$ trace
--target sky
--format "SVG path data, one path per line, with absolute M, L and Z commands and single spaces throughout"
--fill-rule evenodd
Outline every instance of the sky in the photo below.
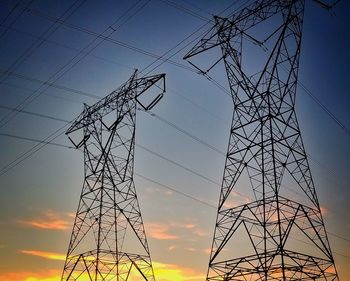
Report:
M 33 0 L 0 1 L 0 183 L 0 281 L 45 281 L 60 280 L 83 180 L 83 154 L 73 148 L 64 133 L 68 123 L 81 113 L 84 103 L 91 105 L 124 83 L 137 68 L 144 74 L 166 73 L 166 95 L 152 110 L 153 114 L 137 111 L 135 163 L 135 182 L 157 281 L 204 280 L 207 269 L 223 170 L 233 108 L 230 98 L 210 81 L 190 69 L 190 65 L 182 58 L 196 42 L 195 38 L 210 28 L 210 18 L 231 6 L 222 16 L 237 9 L 244 1 L 170 0 L 95 1 L 91 0 L 51 1 Z M 350 280 L 350 213 L 349 199 L 350 133 L 350 97 L 347 85 L 350 65 L 350 33 L 347 23 L 350 7 L 349 1 L 340 1 L 330 13 L 311 0 L 306 2 L 296 108 L 301 132 L 306 149 L 340 279 L 344 281 Z M 223 64 L 217 66 L 215 79 L 227 89 L 228 87 Z M 164 54 L 171 60 L 163 63 L 155 58 Z M 52 142 L 42 147 L 37 141 Z M 18 107 L 22 112 L 11 111 Z

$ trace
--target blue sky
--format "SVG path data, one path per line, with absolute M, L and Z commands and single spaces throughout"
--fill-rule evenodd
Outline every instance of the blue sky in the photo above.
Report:
M 39 96 L 22 110 L 71 121 L 82 111 L 83 103 L 92 104 L 98 100 L 87 95 L 103 97 L 128 79 L 135 68 L 142 70 L 156 59 L 149 54 L 162 55 L 205 24 L 210 18 L 232 4 L 231 11 L 244 2 L 178 0 L 175 7 L 165 0 L 117 1 L 23 1 L 14 9 L 17 1 L 4 1 L 0 3 L 0 106 L 0 118 L 6 117 L 11 112 L 3 107 L 13 108 L 35 93 Z M 192 276 L 205 275 L 216 213 L 215 209 L 197 200 L 203 201 L 214 207 L 217 203 L 224 164 L 224 156 L 160 120 L 165 120 L 225 153 L 232 114 L 232 104 L 229 97 L 204 77 L 175 64 L 163 63 L 151 73 L 166 73 L 167 93 L 153 111 L 158 115 L 152 116 L 140 110 L 137 114 L 137 127 L 135 161 L 135 180 L 153 260 L 163 264 L 174 266 Z M 47 145 L 5 173 L 1 172 L 0 229 L 0 275 L 13 273 L 20 262 L 23 273 L 41 278 L 43 268 L 54 275 L 62 269 L 64 261 L 22 252 L 36 251 L 66 254 L 72 223 L 72 214 L 76 210 L 83 179 L 82 153 L 75 150 L 57 146 Z M 304 143 L 308 154 L 319 200 L 325 208 L 325 221 L 337 265 L 341 280 L 350 280 L 349 261 L 350 251 L 349 162 L 350 156 L 349 135 L 299 86 L 297 96 L 297 112 Z M 350 128 L 349 106 L 350 97 L 347 83 L 350 64 L 350 32 L 346 25 L 350 9 L 349 1 L 340 1 L 331 13 L 311 1 L 306 1 L 299 80 L 345 127 Z M 6 124 L 0 123 L 0 133 L 43 140 L 66 123 L 20 112 Z M 36 142 L 0 135 L 1 169 L 34 146 Z M 170 59 L 182 65 L 189 66 L 182 58 L 191 47 L 190 41 L 208 29 L 208 25 L 171 52 L 180 51 Z M 82 4 L 64 23 L 53 26 L 49 36 L 46 32 L 57 18 L 73 3 Z M 120 17 L 120 27 L 112 33 L 109 40 L 92 41 Z M 228 89 L 223 65 L 218 65 L 215 78 Z M 63 133 L 52 142 L 71 145 Z M 55 85 L 50 87 L 41 84 L 51 78 Z M 130 18 L 122 17 L 131 6 Z M 22 12 L 21 7 L 28 5 L 29 10 Z M 10 76 L 3 73 L 8 70 L 14 71 Z M 176 191 L 192 196 L 195 200 L 180 194 Z M 47 40 L 37 43 L 41 35 Z M 81 50 L 90 53 L 82 56 Z M 157 184 L 143 177 L 162 184 Z

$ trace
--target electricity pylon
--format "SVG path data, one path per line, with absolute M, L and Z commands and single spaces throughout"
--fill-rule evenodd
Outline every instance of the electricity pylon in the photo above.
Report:
M 155 106 L 162 97 L 165 90 L 165 74 L 137 78 L 136 71 L 127 82 L 107 96 L 91 106 L 85 106 L 84 110 L 74 121 L 66 133 L 77 149 L 83 146 L 84 154 L 84 169 L 85 177 L 62 276 L 62 280 L 79 280 L 83 281 L 112 280 L 124 281 L 129 280 L 155 280 L 147 241 L 135 188 L 133 176 L 134 166 L 135 128 L 137 105 L 141 106 L 144 110 L 149 110 Z M 149 97 L 149 91 L 157 91 L 156 96 Z M 79 137 L 78 141 L 74 139 Z
M 215 24 L 208 32 L 184 57 L 204 75 L 221 61 L 224 63 L 234 108 L 228 149 L 218 208 L 214 235 L 206 280 L 339 280 L 326 232 L 319 202 L 316 195 L 315 189 L 295 112 L 295 97 L 297 86 L 304 8 L 304 0 L 259 0 L 243 8 L 228 18 L 214 17 Z M 202 52 L 214 51 L 215 46 L 221 48 L 219 58 L 205 70 L 194 62 L 194 57 Z M 237 203 L 234 191 L 249 183 L 253 199 L 249 202 Z

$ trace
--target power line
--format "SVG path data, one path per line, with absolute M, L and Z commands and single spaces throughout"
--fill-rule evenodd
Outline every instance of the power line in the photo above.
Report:
M 91 53 L 87 56 L 106 62 L 111 63 L 118 66 L 124 67 L 131 70 L 134 70 L 134 68 L 128 65 L 100 56 Z M 51 39 L 43 39 L 46 43 L 59 47 L 72 51 L 77 52 L 81 51 L 79 49 Z M 13 27 L 7 26 L 3 24 L 0 24 L 0 26 L 7 28 L 14 32 L 34 38 L 39 39 L 39 36 L 36 35 L 32 33 L 18 29 Z
M 38 142 L 41 146 L 33 152 L 29 154 L 25 153 L 26 157 L 22 160 L 18 162 L 15 160 L 9 164 L 16 163 L 15 166 L 16 166 L 21 162 L 28 158 L 33 154 L 48 144 L 66 148 L 74 148 L 70 146 L 52 142 L 52 141 L 64 133 L 63 132 L 58 135 L 52 138 L 48 142 L 46 137 L 46 140 L 41 140 L 32 138 L 15 135 L 12 134 L 0 133 L 0 136 L 5 136 L 34 142 Z M 217 182 L 197 172 L 192 169 L 187 167 L 156 152 L 142 145 L 135 143 L 136 146 L 159 158 L 164 160 L 186 171 L 220 187 L 221 185 Z M 152 182 L 167 188 L 177 193 L 199 202 L 211 207 L 216 209 L 216 207 L 210 204 L 205 202 L 185 193 L 179 191 L 166 185 L 153 180 L 146 177 L 140 174 L 134 173 L 141 177 Z M 331 232 L 327 232 L 332 236 L 350 242 L 350 240 L 345 238 L 338 234 Z M 248 196 L 242 193 L 236 191 L 232 191 L 236 194 L 246 199 L 251 200 Z M 0 171 L 0 176 L 8 172 L 12 167 L 4 171 L 4 167 Z M 72 122 L 68 122 L 64 127 L 65 127 Z
M 0 105 L 0 108 L 12 111 L 22 112 L 23 113 L 35 116 L 49 119 L 62 122 L 69 123 L 69 121 L 68 120 L 55 117 L 54 117 L 47 115 L 42 114 L 30 111 L 23 110 L 19 110 L 15 108 L 6 106 L 4 105 Z
M 9 24 L 5 29 L 0 35 L 0 39 L 1 39 L 6 35 L 9 30 L 17 21 L 22 15 L 29 7 L 34 1 L 35 0 L 30 0 L 25 6 L 26 8 L 21 10 L 20 12 L 15 19 L 11 22 Z M 20 0 L 12 7 L 9 13 L 0 24 L 0 26 L 4 26 L 3 25 L 12 14 L 19 6 L 20 8 L 20 3 L 24 0 Z
M 161 55 L 159 59 L 157 59 L 142 70 L 141 72 L 143 72 L 148 68 L 150 67 L 158 61 L 161 60 L 162 62 L 157 65 L 147 72 L 145 75 L 149 74 L 156 69 L 166 62 L 170 62 L 173 57 L 177 54 L 185 49 L 194 42 L 204 35 L 207 31 L 203 32 L 205 33 L 200 34 L 185 45 L 181 48 L 171 55 L 170 55 L 165 59 L 164 60 L 164 56 L 168 54 L 179 46 L 185 42 L 205 27 L 212 22 L 212 19 L 207 19 L 207 22 L 198 28 L 189 35 L 182 40 L 173 47 Z M 219 15 L 223 13 L 230 7 L 239 3 L 242 0 L 239 0 L 232 4 L 220 12 Z M 237 10 L 241 9 L 244 5 L 244 3 L 237 8 Z M 197 73 L 199 72 L 195 69 L 191 68 L 193 72 Z
M 60 95 L 62 94 L 56 94 L 51 92 L 49 93 L 45 92 L 42 94 L 48 97 L 62 100 L 74 103 L 79 103 L 77 104 L 81 105 L 84 103 L 81 101 L 76 100 L 74 99 L 68 98 L 65 96 Z M 2 84 L 7 86 L 8 87 L 19 89 L 25 92 L 31 92 L 32 90 L 32 89 L 21 86 L 20 85 L 6 82 L 3 82 Z M 19 94 L 22 95 L 22 92 L 16 91 L 13 93 L 17 95 Z M 21 110 L 20 111 L 21 113 Z
M 136 146 L 148 152 L 153 155 L 185 170 L 212 183 L 220 187 L 221 185 L 217 182 L 181 164 L 168 158 L 141 145 L 136 143 Z M 165 119 L 153 113 L 150 113 L 151 116 L 154 117 L 187 136 L 200 143 L 210 148 L 216 152 L 222 155 L 226 155 L 223 152 L 214 147 L 186 131 Z M 46 115 L 33 113 L 31 112 L 27 112 L 27 113 L 46 118 L 48 118 L 56 120 L 56 119 L 57 118 Z M 283 186 L 290 190 L 299 195 L 300 195 L 297 191 L 293 190 L 287 186 Z M 238 192 L 237 193 L 237 194 L 243 197 L 245 197 L 251 200 L 251 198 L 249 198 L 245 195 Z M 51 144 L 48 142 L 46 142 L 46 144 Z M 69 123 L 69 122 L 65 120 L 65 122 Z M 26 139 L 28 138 L 24 138 L 22 139 Z M 8 108 L 11 109 L 12 111 L 12 108 Z M 20 138 L 19 136 L 16 137 Z
M 148 112 L 150 115 L 156 118 L 171 127 L 172 127 L 181 133 L 204 145 L 213 150 L 216 152 L 220 153 L 221 155 L 225 155 L 225 153 L 221 151 L 207 143 L 193 135 L 188 132 L 177 126 L 173 123 L 161 117 L 160 116 L 150 112 Z M 100 97 L 80 91 L 70 88 L 66 89 L 68 88 L 62 86 L 58 87 L 65 90 L 68 90 L 81 95 L 86 96 L 87 96 L 99 99 Z M 321 164 L 314 159 L 308 154 L 309 158 L 318 165 L 321 166 Z M 13 108 L 9 109 L 14 110 L 20 112 L 20 110 L 17 110 Z M 34 79 L 27 77 L 23 77 L 32 80 Z M 52 117 L 44 116 L 43 117 L 50 118 Z M 299 194 L 299 193 L 292 190 L 297 194 Z M 18 74 L 17 77 L 21 77 Z M 197 104 L 193 102 L 192 102 L 190 103 Z M 287 187 L 286 187 L 286 188 L 290 189 Z
M 62 22 L 62 25 L 70 29 L 72 29 L 86 34 L 95 37 L 93 38 L 98 38 L 121 47 L 126 48 L 133 51 L 156 59 L 161 59 L 159 55 L 153 53 L 137 47 L 132 45 L 103 35 L 86 28 L 79 26 L 66 22 Z M 59 20 L 56 17 L 48 15 L 33 9 L 31 8 L 26 11 L 36 16 L 38 16 L 42 18 L 44 18 L 50 21 L 55 21 Z M 168 63 L 181 68 L 187 70 L 194 72 L 197 71 L 185 64 L 170 60 L 167 60 Z
M 99 99 L 102 98 L 94 94 L 79 90 L 64 86 L 59 84 L 53 83 L 36 78 L 14 72 L 13 72 L 8 75 L 15 77 L 16 78 L 17 78 L 31 82 L 37 83 L 61 90 L 63 90 L 71 93 L 76 94 L 83 96 L 85 96 L 91 98 L 95 98 Z M 0 69 L 0 74 L 2 74 L 6 72 Z
M 225 156 L 224 152 L 220 151 L 214 147 L 192 135 L 181 128 L 177 126 L 173 123 L 153 113 L 149 112 L 148 113 L 150 114 L 154 117 L 165 123 L 167 123 L 167 125 L 172 127 L 180 132 L 205 145 L 209 148 Z M 100 99 L 100 97 L 99 96 L 88 93 L 78 90 L 60 85 L 54 84 L 49 84 L 50 86 L 77 94 L 84 96 Z M 45 83 L 45 81 L 30 77 L 14 73 L 12 75 L 18 78 L 24 79 L 29 81 L 36 82 L 41 83 L 39 82 Z M 187 100 L 201 109 L 205 111 L 209 114 L 214 115 L 209 111 L 208 111 L 186 97 L 176 92 L 176 94 Z M 319 166 L 321 167 L 322 165 L 312 157 L 308 154 L 309 158 Z M 7 107 L 7 109 L 11 109 L 13 111 L 21 112 L 21 110 L 18 110 L 14 108 L 11 108 Z M 217 116 L 214 117 L 218 118 Z M 67 100 L 70 101 L 72 100 Z M 27 113 L 29 112 L 24 112 Z
M 22 136 L 5 133 L 0 133 L 0 136 L 3 136 L 18 139 L 29 141 L 33 142 L 42 143 L 46 145 L 49 144 L 55 146 L 67 148 L 71 149 L 74 148 L 74 147 L 58 143 L 57 143 L 50 141 L 44 141 L 37 139 L 33 138 L 25 137 Z
M 208 21 L 208 19 L 190 9 L 187 8 L 173 1 L 169 0 L 159 0 L 159 1 L 164 3 L 179 10 L 183 12 L 199 19 L 203 21 Z
M 310 96 L 313 101 L 325 112 L 349 137 L 350 135 L 350 129 L 337 118 L 321 101 L 313 94 L 312 93 L 304 84 L 299 81 L 298 82 L 299 86 L 304 90 L 306 94 Z
M 135 172 L 134 173 L 134 174 L 141 178 L 158 185 L 171 191 L 198 202 L 212 208 L 216 209 L 216 207 L 205 201 L 199 199 L 186 193 L 180 191 L 165 184 L 161 183 L 158 181 L 154 180 L 139 173 Z
M 198 12 L 202 12 L 210 16 L 211 14 L 207 11 L 202 8 L 201 7 L 194 4 L 189 1 L 185 0 L 183 0 L 181 1 L 187 4 L 187 5 L 192 7 L 198 11 Z M 241 1 L 239 0 L 237 1 L 235 2 L 237 2 Z
M 48 144 L 49 144 L 54 140 L 64 133 L 64 131 L 63 130 L 72 122 L 68 123 L 56 130 L 43 140 L 40 140 L 37 145 L 34 146 L 30 149 L 22 154 L 14 160 L 6 165 L 0 169 L 0 177 L 6 173 L 10 170 L 17 166 L 25 160 L 32 156 L 35 153 L 41 149 Z
M 41 39 L 48 38 L 54 34 L 65 21 L 70 17 L 83 5 L 86 0 L 75 0 L 63 13 L 59 18 L 55 21 L 41 34 L 37 40 L 33 43 L 9 66 L 5 72 L 5 74 L 0 81 L 0 84 L 7 79 L 8 76 L 7 73 L 10 73 L 15 70 L 27 60 L 33 53 L 36 49 L 40 48 L 45 41 Z M 29 7 L 26 8 L 29 9 Z
M 350 136 L 350 128 L 349 128 L 342 122 L 312 93 L 302 82 L 298 80 L 297 82 L 300 87 L 304 90 L 306 94 L 310 96 L 315 103 L 338 125 L 346 134 Z M 199 73 L 204 76 L 222 91 L 229 96 L 231 96 L 231 94 L 229 90 L 228 90 L 214 79 L 214 78 L 208 75 L 208 73 Z M 181 5 L 177 4 L 170 0 L 158 0 L 160 1 L 168 4 L 174 7 L 184 11 L 191 11 L 187 8 L 181 7 Z M 201 16 L 199 18 L 198 14 L 192 11 L 192 13 L 188 12 L 188 14 L 197 18 L 203 19 L 208 21 L 208 19 Z M 329 6 L 332 8 L 338 4 L 340 0 L 336 0 L 332 5 Z M 250 1 L 245 1 L 244 6 L 245 4 Z M 267 49 L 262 50 L 267 51 Z M 265 45 L 264 47 L 267 48 Z
M 188 46 L 188 44 L 184 47 L 182 48 L 174 54 L 169 58 L 165 59 L 163 59 L 164 56 L 172 50 L 174 49 L 200 30 L 200 29 L 204 27 L 206 25 L 204 25 L 191 34 L 175 46 L 161 56 L 158 56 L 156 60 L 151 64 L 148 67 L 159 60 L 162 60 L 164 64 L 164 62 L 170 62 L 170 58 L 179 52 L 183 49 Z M 25 105 L 21 107 L 23 110 L 24 106 L 30 103 L 44 92 L 52 83 L 44 83 L 49 85 L 48 86 L 47 88 L 46 88 L 31 99 L 28 99 L 31 97 L 27 97 L 23 102 Z M 74 65 L 56 79 L 54 82 L 58 80 L 61 77 L 75 65 L 74 63 Z M 9 120 L 5 121 L 5 122 L 1 127 L 8 123 L 11 119 L 11 117 Z M 162 63 L 155 67 L 150 71 L 148 73 L 152 71 L 156 68 L 159 67 Z M 110 37 L 109 36 L 105 37 L 101 37 L 105 40 L 106 40 Z M 103 33 L 97 35 L 95 39 L 100 37 Z M 90 49 L 90 52 L 86 53 L 83 57 L 83 58 L 92 51 Z M 60 21 L 60 20 L 56 18 L 54 22 Z M 46 81 L 46 82 L 50 81 L 52 76 Z M 0 121 L 2 121 L 8 116 L 6 116 Z M 62 22 L 62 24 L 66 24 L 66 22 Z M 57 73 L 57 72 L 53 75 L 54 77 Z M 77 62 L 75 63 L 78 63 L 82 58 Z M 29 101 L 26 103 L 27 99 Z M 12 117 L 16 115 L 15 113 Z M 39 87 L 38 91 L 41 88 Z M 34 96 L 35 92 L 33 92 Z M 114 27 L 113 30 L 115 31 Z M 19 108 L 21 105 L 20 103 Z M 193 41 L 189 42 L 192 43 L 192 42 Z
M 158 115 L 153 112 L 149 111 L 144 111 L 153 117 L 164 123 L 169 126 L 173 128 L 179 132 L 189 137 L 205 146 L 218 153 L 224 156 L 227 154 L 220 150 L 206 142 L 183 129 L 178 126 L 172 122 Z
M 176 130 L 180 133 L 205 146 L 223 156 L 226 156 L 226 154 L 220 150 L 197 137 L 180 127 L 166 119 L 152 112 L 147 112 L 148 114 Z M 144 147 L 140 145 L 136 144 L 140 148 L 145 150 L 152 154 L 177 166 L 188 171 L 197 176 L 201 177 L 206 180 L 208 180 L 205 176 L 201 175 L 193 170 L 186 167 L 159 154 Z M 47 115 L 30 112 L 22 112 L 29 114 L 40 117 L 66 122 L 68 123 L 70 121 L 61 119 Z M 287 189 L 291 191 L 297 195 L 300 195 L 300 193 L 289 187 L 285 185 L 282 185 Z M 4 108 L 10 110 L 16 110 L 10 107 L 0 105 L 0 108 Z M 213 183 L 218 186 L 222 186 L 218 183 L 210 179 L 209 178 L 209 182 Z M 243 193 L 242 196 L 246 196 Z M 316 161 L 314 160 L 311 158 L 312 161 Z
M 103 38 L 97 42 L 98 36 L 87 45 L 77 54 L 65 64 L 62 66 L 52 75 L 45 81 L 48 83 L 54 83 L 63 76 L 69 71 L 77 64 L 87 56 L 87 53 L 90 53 L 101 44 L 105 41 Z M 100 34 L 107 38 L 108 38 L 120 27 L 127 22 L 147 5 L 151 1 L 148 0 L 139 7 L 130 15 L 126 16 L 129 12 L 135 8 L 142 0 L 140 0 L 130 7 L 127 11 Z M 44 85 L 41 85 L 37 90 L 33 91 L 31 95 L 29 96 L 17 105 L 16 109 L 22 109 L 26 106 L 32 102 L 44 92 L 50 86 L 46 85 L 43 90 L 41 89 Z M 18 114 L 18 112 L 10 114 L 1 119 L 0 122 L 4 122 L 0 126 L 0 128 L 7 124 L 12 118 Z M 122 21 L 122 20 L 125 16 L 126 19 Z M 107 36 L 103 35 L 107 32 Z M 119 24 L 117 23 L 123 21 Z M 83 53 L 86 49 L 87 51 Z M 113 26 L 117 24 L 117 26 Z M 78 56 L 83 55 L 80 57 Z

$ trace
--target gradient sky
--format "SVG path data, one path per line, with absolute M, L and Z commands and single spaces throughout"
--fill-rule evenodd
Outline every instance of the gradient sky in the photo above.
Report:
M 0 178 L 1 182 L 0 211 L 0 281 L 59 280 L 63 266 L 83 180 L 83 161 L 81 152 L 61 146 L 47 145 L 33 154 L 24 154 L 38 144 L 33 141 L 15 138 L 8 135 L 37 140 L 43 140 L 66 124 L 64 120 L 72 120 L 82 111 L 83 103 L 92 104 L 98 100 L 88 95 L 103 97 L 128 79 L 135 68 L 142 70 L 156 59 L 150 54 L 162 55 L 205 24 L 210 18 L 232 4 L 231 11 L 245 1 L 158 0 L 122 1 L 59 1 L 0 1 L 0 118 L 8 118 L 9 109 L 29 100 L 33 93 L 36 97 L 18 114 L 6 122 L 0 121 Z M 135 181 L 156 275 L 157 281 L 204 280 L 207 268 L 216 214 L 216 210 L 224 164 L 224 156 L 174 128 L 180 128 L 220 151 L 226 150 L 232 113 L 231 99 L 202 76 L 173 64 L 164 63 L 150 73 L 166 73 L 167 94 L 154 109 L 155 116 L 139 111 L 137 119 L 135 162 Z M 308 154 L 319 200 L 324 211 L 325 222 L 340 278 L 344 281 L 350 280 L 350 185 L 350 136 L 299 86 L 297 96 L 297 112 L 305 147 Z M 350 31 L 348 27 L 350 1 L 341 0 L 331 13 L 311 1 L 307 0 L 306 6 L 299 78 L 303 85 L 348 128 L 350 127 L 348 78 L 350 66 Z M 188 66 L 182 58 L 192 45 L 190 41 L 209 28 L 209 24 L 171 52 L 173 61 Z M 96 39 L 98 35 L 121 17 L 120 26 L 110 37 L 111 41 Z M 54 23 L 73 3 L 83 3 L 63 24 Z M 223 65 L 218 65 L 215 79 L 228 88 Z M 52 141 L 57 144 L 70 145 L 65 135 L 61 134 Z M 41 85 L 50 78 L 54 86 Z M 243 202 L 247 199 L 243 197 L 237 199 Z M 3 74 L 10 69 L 11 75 Z M 47 116 L 33 115 L 28 112 Z

